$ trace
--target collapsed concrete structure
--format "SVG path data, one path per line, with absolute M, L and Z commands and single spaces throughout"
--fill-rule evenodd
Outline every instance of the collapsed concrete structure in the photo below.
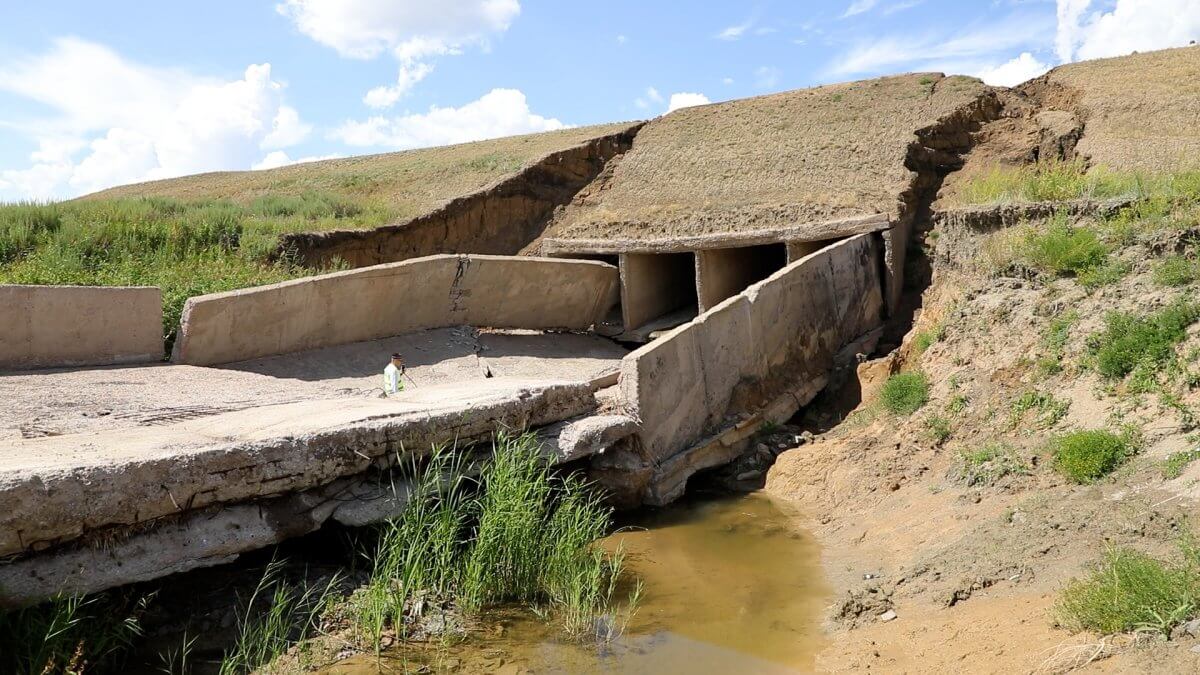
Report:
M 947 176 L 972 162 L 973 150 L 1016 128 L 1004 157 L 1072 159 L 1089 144 L 1087 114 L 1066 84 L 1074 75 L 1057 71 L 1020 91 L 996 90 L 970 78 L 917 73 L 681 110 L 647 123 L 597 129 L 594 137 L 526 162 L 511 175 L 383 229 L 292 237 L 307 257 L 339 256 L 357 269 L 188 300 L 171 364 L 68 371 L 38 371 L 0 376 L 0 394 L 11 401 L 0 428 L 0 605 L 26 604 L 57 592 L 91 591 L 234 559 L 240 553 L 312 531 L 328 521 L 361 526 L 403 510 L 407 477 L 403 469 L 441 443 L 466 450 L 503 427 L 538 429 L 549 459 L 591 475 L 620 505 L 667 504 L 680 496 L 694 473 L 734 460 L 764 423 L 785 421 L 824 388 L 834 367 L 874 350 L 888 321 L 904 317 L 905 250 L 914 229 L 926 227 Z M 0 341 L 0 361 L 6 368 L 114 362 L 100 346 L 87 359 L 60 351 L 35 354 L 34 339 Z M 378 355 L 398 350 L 410 358 L 412 388 L 390 399 L 377 398 Z M 10 290 L 2 306 L 53 332 L 55 309 L 29 313 Z M 48 294 L 64 308 L 106 296 L 89 288 Z M 140 344 L 138 322 L 116 323 L 111 341 Z M 66 405 L 41 405 L 51 390 L 72 392 Z M 183 195 L 202 188 L 202 176 L 178 182 Z M 175 183 L 153 184 L 153 194 L 172 194 Z

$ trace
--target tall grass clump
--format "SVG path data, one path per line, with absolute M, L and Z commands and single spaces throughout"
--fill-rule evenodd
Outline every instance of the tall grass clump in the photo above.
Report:
M 1035 165 L 1016 167 L 999 167 L 973 177 L 959 189 L 957 197 L 960 202 L 972 204 L 991 204 L 1017 202 L 1063 201 L 1077 199 L 1101 199 L 1134 195 L 1139 193 L 1138 175 L 1132 173 L 1114 172 L 1101 167 L 1089 169 L 1083 161 L 1044 161 Z
M 238 619 L 236 641 L 223 657 L 220 667 L 220 675 L 245 675 L 266 666 L 288 650 L 293 643 L 306 639 L 317 629 L 321 612 L 326 608 L 328 596 L 337 580 L 335 576 L 323 589 L 288 582 L 284 577 L 285 561 L 276 559 L 267 565 L 259 582 Z
M 884 408 L 893 414 L 900 415 L 910 415 L 920 409 L 929 400 L 929 384 L 927 376 L 921 371 L 910 371 L 891 376 L 884 384 L 880 393 L 880 401 Z
M 1200 317 L 1200 304 L 1181 299 L 1156 312 L 1143 316 L 1122 312 L 1112 312 L 1106 316 L 1104 330 L 1088 339 L 1088 347 L 1098 372 L 1108 379 L 1122 379 L 1138 368 L 1154 374 L 1176 358 L 1175 346 L 1186 338 L 1186 329 Z
M 92 673 L 119 672 L 136 639 L 141 635 L 140 620 L 148 602 L 147 597 L 125 598 L 114 595 L 95 595 L 86 597 L 60 596 L 40 605 L 0 613 L 0 672 L 18 675 L 43 675 L 53 673 Z
M 1181 542 L 1182 555 L 1180 561 L 1164 561 L 1127 548 L 1110 549 L 1090 574 L 1083 578 L 1070 581 L 1060 595 L 1057 610 L 1061 621 L 1070 628 L 1108 634 L 1135 631 L 1154 631 L 1168 638 L 1173 627 L 1196 616 L 1200 607 L 1200 551 L 1189 537 Z
M 1089 484 L 1107 475 L 1123 464 L 1136 450 L 1133 441 L 1129 437 L 1102 430 L 1086 430 L 1066 433 L 1053 438 L 1050 443 L 1055 468 L 1077 484 Z
M 576 477 L 560 477 L 550 471 L 535 435 L 498 434 L 489 460 L 474 479 L 461 460 L 442 450 L 435 453 L 411 492 L 405 513 L 383 527 L 369 584 L 353 598 L 355 624 L 364 643 L 376 645 L 388 629 L 402 635 L 427 604 L 416 600 L 429 595 L 449 601 L 470 615 L 490 606 L 513 603 L 526 604 L 553 615 L 569 635 L 583 635 L 600 615 L 611 611 L 623 565 L 622 555 L 608 555 L 593 543 L 608 531 L 611 513 L 591 486 Z

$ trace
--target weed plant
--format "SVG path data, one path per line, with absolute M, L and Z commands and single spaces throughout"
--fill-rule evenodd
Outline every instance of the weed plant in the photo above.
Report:
M 1098 373 L 1111 380 L 1120 379 L 1140 368 L 1153 376 L 1176 359 L 1175 346 L 1186 338 L 1186 329 L 1200 317 L 1200 305 L 1181 299 L 1157 312 L 1142 316 L 1121 312 L 1107 314 L 1104 331 L 1089 337 L 1088 346 Z
M 1164 561 L 1127 548 L 1111 548 L 1091 573 L 1082 579 L 1072 579 L 1061 593 L 1057 609 L 1061 621 L 1070 628 L 1108 634 L 1135 631 L 1150 631 L 1169 637 L 1173 627 L 1196 616 L 1200 607 L 1200 551 L 1189 537 L 1181 542 L 1181 555 L 1179 561 Z
M 120 672 L 134 640 L 141 635 L 140 620 L 148 602 L 146 597 L 130 598 L 113 593 L 84 597 L 60 596 L 40 605 L 0 613 L 0 672 L 18 675 L 42 675 L 56 673 Z
M 883 385 L 880 395 L 880 401 L 885 409 L 895 415 L 910 415 L 918 410 L 928 402 L 930 385 L 927 376 L 921 371 L 910 371 L 891 376 Z
M 1086 484 L 1092 483 L 1107 475 L 1123 464 L 1137 449 L 1128 435 L 1119 435 L 1103 430 L 1085 430 L 1066 433 L 1053 438 L 1050 443 L 1055 467 L 1062 473 L 1075 483 Z
M 1003 478 L 1012 475 L 1026 475 L 1030 473 L 1030 467 L 1021 460 L 1009 445 L 1001 443 L 989 443 L 975 450 L 964 452 L 960 455 L 960 465 L 957 473 L 960 481 L 968 487 L 977 487 L 991 485 Z

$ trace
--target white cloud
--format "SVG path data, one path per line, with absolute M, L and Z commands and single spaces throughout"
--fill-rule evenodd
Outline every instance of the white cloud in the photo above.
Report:
M 0 171 L 7 191 L 20 198 L 63 197 L 124 183 L 206 171 L 249 167 L 263 150 L 279 149 L 300 143 L 312 131 L 295 110 L 283 103 L 284 85 L 273 79 L 270 64 L 250 65 L 240 79 L 230 80 L 202 77 L 180 70 L 156 68 L 129 61 L 103 45 L 72 38 L 57 40 L 47 53 L 0 63 L 0 89 L 44 104 L 53 114 L 14 124 L 40 144 L 26 168 Z
M 661 103 L 663 100 L 663 98 L 656 88 L 652 87 L 648 87 L 646 90 L 646 94 L 649 100 L 656 103 Z
M 667 112 L 669 113 L 678 109 L 688 107 L 707 104 L 711 102 L 705 95 L 698 93 L 681 92 L 672 94 L 669 99 Z
M 772 89 L 776 87 L 783 72 L 779 68 L 766 66 L 761 66 L 755 70 L 755 86 L 760 89 Z
M 989 85 L 1006 86 L 1013 86 L 1020 84 L 1043 74 L 1049 70 L 1050 66 L 1041 62 L 1029 52 L 1023 52 L 1018 56 L 998 66 L 984 69 L 974 74 Z
M 372 59 L 390 51 L 400 64 L 396 83 L 372 88 L 364 97 L 364 103 L 373 108 L 390 108 L 433 70 L 428 61 L 432 57 L 459 54 L 470 44 L 486 48 L 489 36 L 506 31 L 521 11 L 518 0 L 444 0 L 434 3 L 423 0 L 286 0 L 276 6 L 278 12 L 292 20 L 299 31 L 347 58 Z
M 842 18 L 847 18 L 870 11 L 878 2 L 878 0 L 856 0 L 851 3 L 842 15 Z
M 343 156 L 338 154 L 333 154 L 318 156 L 307 156 L 292 160 L 285 151 L 274 151 L 269 153 L 261 160 L 250 167 L 253 170 L 262 170 L 297 164 L 341 158 Z
M 625 44 L 628 40 L 627 36 L 622 34 L 618 34 L 615 39 L 617 44 L 621 45 Z
M 756 22 L 756 18 L 753 15 L 741 23 L 728 26 L 717 33 L 715 38 L 728 41 L 738 40 L 752 28 Z
M 721 82 L 725 85 L 730 85 L 734 84 L 734 79 L 731 77 L 724 77 Z
M 333 131 L 332 136 L 351 146 L 368 146 L 404 149 L 466 142 L 504 136 L 561 129 L 567 126 L 557 119 L 544 117 L 531 112 L 524 94 L 518 89 L 494 89 L 477 100 L 457 108 L 432 106 L 427 113 L 389 117 L 375 116 L 363 121 L 348 121 Z
M 887 72 L 902 69 L 913 69 L 935 65 L 954 65 L 949 70 L 969 71 L 976 70 L 996 61 L 998 55 L 1008 55 L 1018 48 L 1039 44 L 1048 40 L 1054 25 L 1034 15 L 1017 14 L 981 27 L 971 28 L 949 36 L 932 33 L 871 38 L 863 41 L 839 58 L 827 72 L 833 76 L 842 76 L 854 74 Z
M 1064 62 L 1080 59 L 1089 59 L 1123 55 L 1136 51 L 1145 51 L 1186 45 L 1192 40 L 1200 39 L 1200 4 L 1195 0 L 1117 0 L 1109 12 L 1098 10 L 1087 15 L 1087 11 L 1094 3 L 1090 0 L 1057 0 L 1058 29 L 1055 42 L 1057 55 Z

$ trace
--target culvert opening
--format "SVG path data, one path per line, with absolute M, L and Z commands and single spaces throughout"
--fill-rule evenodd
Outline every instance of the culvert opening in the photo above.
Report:
M 754 283 L 762 280 L 786 266 L 788 262 L 787 246 L 782 243 L 720 249 L 700 250 L 695 252 L 697 294 L 700 311 L 704 311 L 741 292 Z
M 692 252 L 659 254 L 622 254 L 620 260 L 622 316 L 627 338 L 632 341 L 646 341 L 652 333 L 686 323 L 698 315 L 695 265 Z

